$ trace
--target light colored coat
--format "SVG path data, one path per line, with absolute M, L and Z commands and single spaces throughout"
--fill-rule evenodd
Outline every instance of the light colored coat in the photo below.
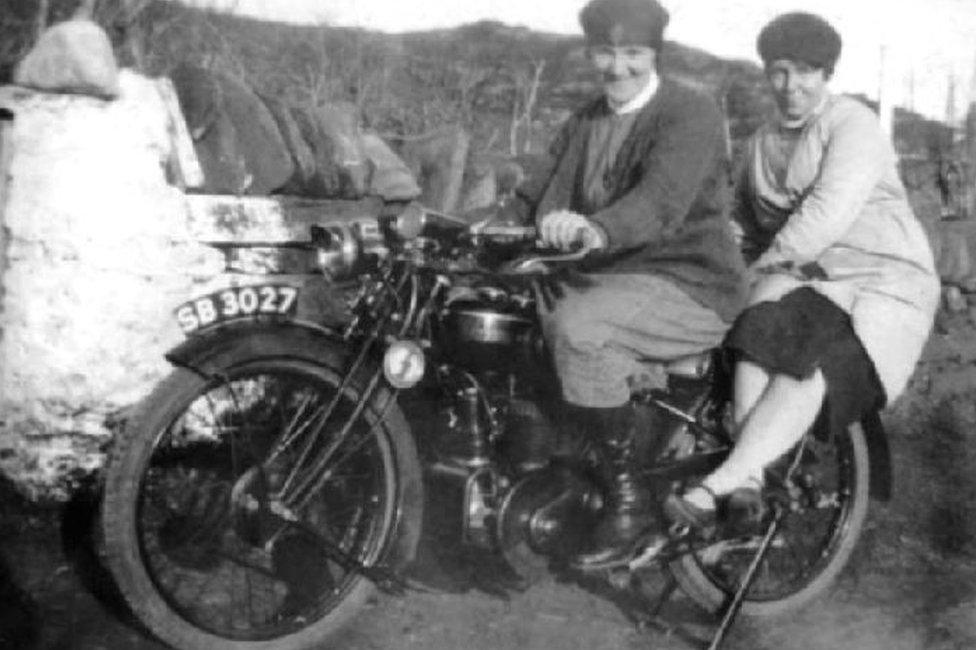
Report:
M 738 188 L 734 216 L 743 229 L 744 247 L 762 252 L 750 267 L 755 272 L 749 304 L 778 299 L 799 286 L 809 286 L 824 295 L 851 315 L 854 330 L 873 362 L 890 403 L 904 389 L 929 334 L 939 298 L 939 284 L 928 239 L 910 208 L 897 172 L 897 157 L 875 114 L 855 99 L 830 95 L 823 106 L 800 129 L 793 152 L 779 167 L 767 154 L 766 139 L 775 137 L 780 125 L 773 122 L 762 127 L 751 140 L 747 164 Z M 814 261 L 826 272 L 827 280 L 810 278 L 796 268 Z M 791 261 L 793 270 L 780 268 Z

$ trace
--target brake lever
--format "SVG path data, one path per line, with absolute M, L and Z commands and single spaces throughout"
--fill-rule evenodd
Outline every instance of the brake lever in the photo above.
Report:
M 577 262 L 582 260 L 595 248 L 590 246 L 584 246 L 571 252 L 548 255 L 541 255 L 527 258 L 517 262 L 511 266 L 510 271 L 516 274 L 527 274 L 535 272 L 546 274 L 551 270 L 547 266 L 551 264 Z

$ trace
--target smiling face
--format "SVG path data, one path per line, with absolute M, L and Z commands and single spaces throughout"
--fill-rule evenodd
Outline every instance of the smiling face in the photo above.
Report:
M 790 121 L 806 119 L 819 106 L 828 92 L 827 85 L 828 76 L 823 68 L 816 68 L 806 63 L 787 59 L 771 61 L 766 67 L 766 75 L 772 88 L 777 105 L 782 115 Z
M 600 77 L 605 94 L 612 103 L 618 105 L 626 103 L 638 95 L 649 83 L 651 78 L 655 73 L 656 52 L 652 47 L 635 45 L 614 46 L 606 45 L 594 45 L 587 49 L 589 59 Z

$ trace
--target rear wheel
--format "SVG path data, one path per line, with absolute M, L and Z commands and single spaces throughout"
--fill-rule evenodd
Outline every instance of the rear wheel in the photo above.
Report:
M 375 587 L 361 568 L 380 566 L 396 555 L 406 558 L 416 546 L 422 503 L 421 475 L 414 443 L 402 414 L 386 390 L 366 395 L 365 381 L 353 381 L 341 389 L 339 354 L 281 340 L 259 342 L 245 336 L 225 348 L 212 380 L 179 368 L 149 395 L 127 424 L 107 465 L 102 520 L 107 563 L 132 611 L 163 641 L 183 650 L 298 649 L 318 647 L 357 612 Z M 272 355 L 255 358 L 253 350 L 270 350 Z
M 864 432 L 859 424 L 853 424 L 847 431 L 825 440 L 810 435 L 799 466 L 792 477 L 793 491 L 789 498 L 790 506 L 747 594 L 741 612 L 747 615 L 772 615 L 796 609 L 828 590 L 849 559 L 863 528 L 869 502 L 869 458 Z M 726 540 L 676 559 L 670 567 L 680 586 L 691 598 L 708 611 L 720 611 L 739 587 L 739 580 L 754 557 L 761 535 L 748 537 Z M 774 467 L 770 484 L 779 480 Z

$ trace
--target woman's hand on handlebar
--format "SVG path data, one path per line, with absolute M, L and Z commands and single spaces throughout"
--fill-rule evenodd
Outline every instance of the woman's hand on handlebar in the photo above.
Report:
M 546 214 L 539 222 L 538 237 L 542 246 L 567 251 L 582 247 L 588 250 L 598 250 L 606 247 L 606 236 L 602 229 L 586 217 L 578 213 L 566 210 L 561 210 Z

